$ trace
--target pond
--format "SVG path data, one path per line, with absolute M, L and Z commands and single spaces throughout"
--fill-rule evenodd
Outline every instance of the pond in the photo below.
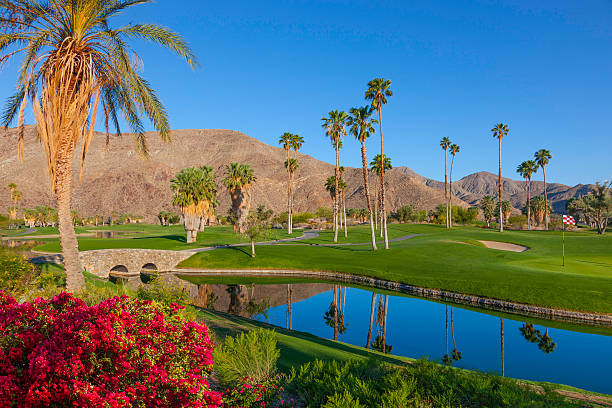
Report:
M 335 338 L 334 310 L 331 306 L 335 289 L 338 308 L 338 340 L 365 347 L 372 317 L 372 339 L 381 351 L 386 299 L 386 347 L 391 347 L 392 354 L 416 358 L 425 357 L 458 367 L 493 372 L 516 378 L 565 384 L 593 391 L 612 394 L 612 377 L 609 370 L 612 365 L 612 329 L 592 327 L 546 321 L 522 320 L 516 316 L 502 315 L 406 296 L 377 294 L 373 316 L 372 311 L 373 291 L 324 283 L 307 283 L 250 285 L 246 277 L 243 285 L 208 284 L 208 306 L 222 310 L 330 339 Z

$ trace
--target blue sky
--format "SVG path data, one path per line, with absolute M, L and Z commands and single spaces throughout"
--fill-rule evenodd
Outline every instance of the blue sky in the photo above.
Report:
M 156 22 L 178 31 L 189 41 L 203 65 L 193 72 L 180 59 L 157 47 L 138 42 L 132 44 L 144 60 L 144 74 L 158 91 L 169 112 L 173 128 L 224 128 L 238 130 L 275 146 L 279 135 L 286 131 L 302 134 L 306 141 L 302 152 L 332 163 L 335 155 L 321 128 L 321 119 L 330 109 L 347 109 L 365 104 L 363 97 L 367 81 L 379 75 L 392 80 L 393 96 L 383 110 L 385 147 L 395 166 L 405 165 L 428 177 L 443 179 L 443 156 L 438 140 L 446 135 L 462 147 L 455 166 L 456 179 L 479 170 L 497 172 L 497 144 L 489 132 L 493 124 L 502 121 L 511 127 L 502 147 L 504 175 L 516 178 L 515 167 L 541 147 L 551 149 L 553 156 L 547 175 L 550 181 L 577 184 L 612 178 L 609 119 L 612 115 L 612 1 L 396 1 L 238 1 L 210 2 L 198 0 L 163 1 L 134 8 L 116 22 Z M 347 140 L 341 154 L 343 165 L 360 166 L 359 145 L 353 140 Z M 9 66 L 0 75 L 0 94 L 4 98 L 13 90 L 14 70 Z M 380 148 L 378 134 L 368 142 L 370 157 Z

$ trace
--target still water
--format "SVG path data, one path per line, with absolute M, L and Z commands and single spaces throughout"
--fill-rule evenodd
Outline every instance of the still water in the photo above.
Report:
M 612 329 L 594 328 L 540 321 L 522 322 L 519 317 L 499 316 L 417 298 L 401 296 L 388 296 L 386 332 L 386 345 L 390 346 L 392 354 L 416 358 L 424 356 L 432 360 L 444 361 L 458 367 L 495 372 L 509 377 L 565 384 L 593 391 L 612 394 L 612 352 Z M 334 335 L 334 313 L 330 311 L 335 285 L 318 283 L 299 283 L 290 285 L 210 285 L 215 309 L 232 312 L 284 327 L 291 325 L 293 329 L 332 339 Z M 365 347 L 370 324 L 372 292 L 357 288 L 336 286 L 339 328 L 338 340 Z M 384 295 L 377 295 L 374 311 L 371 341 L 382 337 L 384 322 Z

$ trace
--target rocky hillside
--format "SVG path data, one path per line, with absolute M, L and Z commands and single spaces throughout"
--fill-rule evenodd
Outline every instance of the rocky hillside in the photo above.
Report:
M 498 175 L 487 172 L 478 172 L 469 175 L 457 181 L 453 182 L 453 194 L 471 205 L 477 205 L 485 195 L 490 195 L 496 198 L 498 189 L 497 185 Z M 586 194 L 593 188 L 593 184 L 579 184 L 573 187 L 557 183 L 547 183 L 547 189 L 548 197 L 552 204 L 554 212 L 561 213 L 565 210 L 565 203 L 568 199 Z M 514 180 L 502 177 L 502 196 L 511 201 L 514 207 L 519 208 L 523 207 L 527 199 L 526 185 L 524 180 Z M 415 173 L 410 169 L 404 168 L 404 172 L 420 179 L 426 186 L 442 190 L 444 189 L 444 183 L 442 182 L 422 177 Z M 531 188 L 532 197 L 544 194 L 544 185 L 543 181 L 532 181 Z
M 82 182 L 78 182 L 78 174 L 75 174 L 73 197 L 75 209 L 84 215 L 122 213 L 141 215 L 152 221 L 160 210 L 174 210 L 170 204 L 171 194 L 169 181 L 182 167 L 208 165 L 217 170 L 219 185 L 220 213 L 226 213 L 230 203 L 228 192 L 221 184 L 224 166 L 231 162 L 250 163 L 253 167 L 259 179 L 252 189 L 253 205 L 263 204 L 277 211 L 286 210 L 286 173 L 283 166 L 286 154 L 282 149 L 268 145 L 237 131 L 216 129 L 212 130 L 182 130 L 172 131 L 172 144 L 163 143 L 154 131 L 147 134 L 151 154 L 147 161 L 136 156 L 130 136 L 112 137 L 109 149 L 105 151 L 104 135 L 96 134 L 89 148 Z M 37 140 L 34 127 L 26 127 L 24 163 L 17 160 L 16 129 L 9 129 L 0 136 L 0 212 L 4 212 L 9 203 L 9 193 L 5 186 L 12 181 L 24 195 L 20 207 L 29 207 L 44 204 L 55 205 L 50 191 L 43 149 Z M 391 210 L 410 202 L 419 208 L 430 209 L 444 202 L 443 191 L 427 183 L 425 179 L 405 167 L 388 172 L 388 206 Z M 333 166 L 306 155 L 298 154 L 300 165 L 296 178 L 295 204 L 297 211 L 314 210 L 321 206 L 331 206 L 331 200 L 324 188 L 324 180 L 333 173 Z M 347 168 L 345 175 L 348 184 L 347 203 L 348 208 L 366 206 L 362 188 L 362 169 Z M 469 205 L 457 198 L 456 203 L 463 206 Z M 76 157 L 75 170 L 80 165 Z M 376 183 L 372 176 L 371 186 Z

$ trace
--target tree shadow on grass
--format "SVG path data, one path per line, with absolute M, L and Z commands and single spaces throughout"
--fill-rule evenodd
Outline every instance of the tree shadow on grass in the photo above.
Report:
M 251 258 L 251 255 L 250 250 L 248 251 L 244 248 L 248 248 L 245 246 L 230 246 L 224 249 L 228 249 L 240 252 L 245 255 Z
M 357 356 L 365 359 L 373 357 L 392 364 L 406 364 L 406 362 L 399 359 L 394 356 L 366 350 L 362 348 L 352 347 L 346 344 L 318 337 L 305 332 L 287 330 L 281 327 L 219 311 L 208 310 L 197 307 L 198 310 L 204 310 L 222 320 L 221 322 L 204 318 L 205 323 L 214 331 L 217 338 L 221 341 L 228 335 L 234 336 L 239 333 L 248 331 L 259 327 L 274 331 L 281 335 L 290 337 L 290 341 L 282 337 L 278 339 L 278 347 L 282 353 L 278 364 L 281 371 L 288 372 L 292 367 L 318 358 L 324 360 L 336 359 L 345 360 Z M 316 355 L 312 352 L 308 352 L 309 347 L 305 347 L 298 341 L 291 341 L 293 338 L 313 343 L 323 348 Z
M 158 239 L 165 239 L 182 243 L 186 243 L 186 236 L 182 235 L 174 234 L 170 235 L 160 235 L 156 236 L 136 237 L 130 239 L 139 240 L 143 240 L 155 238 Z

